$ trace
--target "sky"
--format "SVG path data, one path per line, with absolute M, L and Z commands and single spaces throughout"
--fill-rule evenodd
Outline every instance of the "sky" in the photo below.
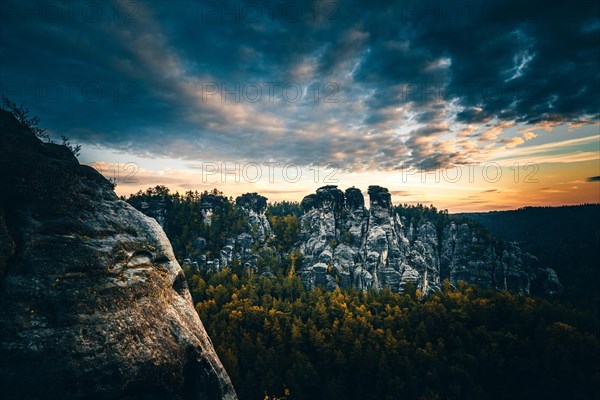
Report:
M 320 186 L 332 184 L 363 189 L 375 184 L 389 188 L 394 203 L 426 203 L 452 212 L 514 209 L 524 206 L 600 203 L 600 6 L 597 2 L 507 1 L 302 1 L 298 0 L 208 1 L 72 1 L 2 1 L 0 2 L 0 89 L 3 95 L 25 104 L 54 138 L 64 135 L 84 147 L 78 159 L 117 181 L 116 193 L 126 195 L 160 184 L 177 191 L 219 189 L 229 196 L 256 191 L 273 201 L 300 200 Z

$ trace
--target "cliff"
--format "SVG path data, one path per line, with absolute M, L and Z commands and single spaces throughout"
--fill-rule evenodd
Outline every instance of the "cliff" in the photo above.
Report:
M 3 398 L 82 399 L 235 399 L 236 395 L 193 306 L 184 275 L 173 254 L 170 243 L 158 223 L 117 198 L 109 182 L 91 167 L 80 165 L 66 147 L 42 142 L 6 112 L 0 111 L 0 389 Z
M 509 291 L 516 293 L 556 296 L 562 293 L 562 286 L 554 270 L 540 264 L 536 257 L 522 250 L 517 243 L 498 241 L 475 223 L 433 212 L 416 219 L 402 213 L 408 209 L 394 207 L 388 189 L 370 185 L 368 192 L 370 208 L 366 207 L 362 192 L 355 187 L 343 191 L 331 185 L 322 187 L 302 200 L 301 230 L 294 247 L 302 256 L 302 263 L 295 267 L 304 285 L 310 289 L 320 286 L 330 290 L 338 288 L 352 287 L 360 290 L 388 288 L 401 293 L 410 282 L 423 293 L 435 292 L 446 278 L 453 284 L 463 281 L 483 287 Z M 255 193 L 249 193 L 236 198 L 238 214 L 246 217 L 245 232 L 227 238 L 226 244 L 212 260 L 206 261 L 206 255 L 184 260 L 194 268 L 219 269 L 234 262 L 256 272 L 270 273 L 267 260 L 284 258 L 287 254 L 278 254 L 275 249 L 277 240 L 266 216 L 267 199 Z M 262 258 L 263 270 L 256 268 Z
M 465 223 L 457 223 L 449 218 L 442 227 L 424 217 L 414 224 L 394 211 L 389 190 L 378 186 L 370 186 L 368 190 L 370 208 L 366 209 L 362 192 L 354 187 L 343 192 L 335 186 L 326 186 L 305 197 L 301 204 L 304 211 L 301 219 L 302 230 L 298 246 L 304 257 L 300 272 L 303 283 L 308 287 L 323 286 L 331 290 L 340 287 L 353 287 L 360 289 L 388 287 L 395 291 L 401 291 L 410 281 L 425 294 L 439 288 L 442 281 L 447 278 L 454 284 L 462 280 L 482 287 L 527 294 L 557 295 L 563 290 L 554 270 L 539 265 L 537 258 L 521 250 L 517 243 L 507 242 L 503 249 L 498 249 L 494 242 L 480 235 Z M 536 287 L 537 293 L 531 291 Z

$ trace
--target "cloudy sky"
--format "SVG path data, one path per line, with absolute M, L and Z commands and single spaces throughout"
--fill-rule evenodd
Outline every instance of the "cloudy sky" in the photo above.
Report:
M 550 205 L 600 202 L 600 8 L 595 2 L 502 1 L 302 1 L 298 0 L 206 1 L 5 1 L 1 3 L 0 78 L 2 93 L 17 102 L 23 101 L 56 139 L 63 133 L 84 147 L 79 161 L 92 164 L 106 175 L 118 178 L 117 193 L 128 194 L 160 183 L 178 191 L 218 188 L 230 196 L 257 190 L 273 200 L 298 200 L 325 183 L 365 189 L 372 183 L 388 187 L 396 203 L 422 202 L 455 211 L 505 209 L 529 205 Z

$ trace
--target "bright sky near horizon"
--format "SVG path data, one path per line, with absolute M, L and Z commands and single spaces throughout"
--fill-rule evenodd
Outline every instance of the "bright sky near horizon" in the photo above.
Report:
M 0 81 L 2 94 L 27 105 L 56 139 L 63 133 L 84 147 L 79 161 L 92 164 L 107 176 L 117 177 L 117 193 L 127 195 L 160 184 L 177 191 L 217 189 L 230 196 L 257 191 L 272 200 L 297 200 L 326 184 L 363 189 L 374 183 L 390 189 L 394 203 L 425 203 L 454 212 L 510 209 L 530 205 L 556 205 L 600 202 L 600 6 L 594 2 L 500 1 L 288 1 L 85 1 L 46 1 L 1 2 L 0 16 Z

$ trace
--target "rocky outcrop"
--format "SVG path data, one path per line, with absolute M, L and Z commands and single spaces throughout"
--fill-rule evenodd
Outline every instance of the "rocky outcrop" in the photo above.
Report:
M 184 275 L 173 254 L 170 244 L 158 223 L 117 198 L 109 182 L 93 169 L 79 164 L 66 147 L 41 142 L 9 114 L 0 111 L 0 211 L 1 266 L 0 285 L 0 384 L 3 398 L 35 399 L 236 399 L 233 388 L 194 309 Z
M 211 194 L 207 194 L 202 196 L 202 202 L 200 206 L 204 222 L 209 225 L 212 223 L 212 216 L 216 207 L 223 205 L 227 200 L 223 196 Z
M 400 293 L 408 283 L 414 283 L 423 294 L 436 290 L 446 278 L 452 283 L 464 281 L 484 287 L 529 294 L 533 287 L 538 288 L 536 294 L 557 295 L 563 290 L 553 269 L 540 267 L 536 258 L 524 252 L 514 243 L 506 243 L 503 249 L 497 249 L 497 243 L 477 234 L 465 223 L 458 224 L 449 219 L 444 227 L 424 218 L 413 224 L 394 212 L 389 191 L 385 188 L 371 185 L 368 190 L 370 209 L 365 209 L 363 196 L 359 189 L 351 188 L 343 192 L 335 186 L 326 186 L 305 197 L 301 204 L 304 211 L 302 218 L 302 232 L 297 246 L 303 255 L 303 263 L 299 270 L 303 283 L 310 288 L 321 286 L 331 289 L 339 287 L 353 287 L 359 289 L 388 287 Z
M 167 207 L 165 203 L 165 198 L 156 197 L 159 199 L 155 204 L 150 204 L 147 202 L 142 202 L 140 205 L 140 211 L 149 217 L 154 218 L 161 227 L 164 228 L 167 217 L 166 211 Z
M 302 261 L 296 270 L 307 288 L 321 286 L 331 290 L 340 287 L 351 287 L 361 290 L 372 288 L 379 289 L 388 287 L 397 292 L 403 291 L 409 283 L 415 286 L 423 293 L 429 293 L 441 287 L 446 278 L 452 283 L 464 281 L 483 287 L 528 294 L 559 295 L 562 289 L 555 272 L 551 269 L 540 266 L 537 258 L 523 251 L 514 243 L 503 243 L 497 241 L 475 224 L 468 224 L 451 217 L 431 213 L 415 218 L 406 209 L 393 207 L 389 190 L 379 186 L 369 186 L 369 208 L 365 208 L 365 200 L 361 191 L 355 187 L 342 191 L 336 185 L 323 186 L 302 200 L 301 230 L 295 249 L 302 253 Z M 183 264 L 193 269 L 217 270 L 234 265 L 256 272 L 269 274 L 269 266 L 273 260 L 288 256 L 277 251 L 273 245 L 276 241 L 266 215 L 267 199 L 255 193 L 248 193 L 236 198 L 237 216 L 244 216 L 247 222 L 243 232 L 229 237 L 218 251 L 207 252 L 205 239 L 199 237 L 191 244 L 194 251 L 183 260 Z M 210 210 L 220 202 L 228 201 L 224 197 L 211 195 L 201 201 Z
M 230 267 L 236 262 L 247 270 L 257 271 L 257 261 L 262 256 L 280 256 L 268 242 L 273 236 L 272 228 L 266 215 L 267 203 L 267 198 L 256 193 L 246 193 L 236 198 L 236 206 L 238 211 L 247 221 L 242 232 L 235 236 L 227 238 L 223 247 L 219 250 L 218 254 L 212 255 L 207 251 L 207 240 L 201 237 L 197 238 L 192 244 L 194 254 L 188 254 L 182 263 L 184 267 L 189 267 L 193 270 L 204 269 L 212 271 L 218 271 L 225 267 Z M 204 223 L 211 225 L 212 210 L 217 206 L 228 200 L 224 197 L 209 194 L 202 197 L 201 209 L 203 213 Z M 210 210 L 211 214 L 205 214 L 206 210 Z
M 267 198 L 256 193 L 246 193 L 236 198 L 236 206 L 247 216 L 250 227 L 255 233 L 259 240 L 264 241 L 267 237 L 271 235 L 271 227 L 265 213 L 267 206 Z
M 244 231 L 235 237 L 228 238 L 225 245 L 221 250 L 219 259 L 212 262 L 220 268 L 230 266 L 235 262 L 242 266 L 247 270 L 258 271 L 257 262 L 260 257 L 279 256 L 269 244 L 269 240 L 273 235 L 272 229 L 268 219 L 265 213 L 267 206 L 267 198 L 256 193 L 246 193 L 236 198 L 236 205 L 239 212 L 247 218 L 247 224 L 244 229 Z

